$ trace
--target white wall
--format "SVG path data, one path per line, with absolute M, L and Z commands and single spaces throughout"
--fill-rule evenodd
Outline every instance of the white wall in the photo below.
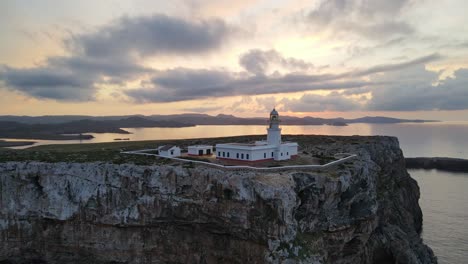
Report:
M 209 149 L 210 151 L 211 149 L 211 153 L 213 153 L 213 148 L 211 147 L 188 147 L 188 154 L 193 155 L 199 155 L 199 150 L 203 150 L 203 155 L 206 155 Z
M 170 157 L 174 157 L 181 156 L 181 151 L 179 147 L 174 147 L 176 148 L 173 148 L 167 151 L 161 151 L 160 149 L 159 153 L 161 156 Z
M 281 160 L 287 160 L 291 158 L 291 156 L 297 155 L 297 144 L 281 144 L 278 148 L 274 147 L 267 149 L 260 149 L 248 150 L 227 148 L 220 147 L 222 146 L 217 147 L 216 153 L 217 157 L 222 158 L 240 160 L 252 161 L 268 159 Z M 239 158 L 237 157 L 237 153 L 239 153 Z M 247 159 L 247 153 L 250 156 Z M 243 159 L 241 154 L 245 154 L 244 155 Z M 273 152 L 273 158 L 271 153 Z M 266 152 L 266 158 L 264 157 Z M 224 151 L 224 156 L 222 155 Z
M 238 160 L 253 161 L 267 159 L 271 159 L 271 153 L 274 149 L 265 149 L 249 150 L 233 149 L 229 148 L 217 147 L 216 153 L 217 157 L 222 158 Z M 243 158 L 242 157 L 242 153 L 243 155 L 244 153 Z M 266 154 L 266 159 L 265 156 L 265 152 Z M 224 151 L 224 155 L 223 157 L 223 153 Z M 239 154 L 239 156 L 236 155 Z M 248 154 L 248 159 L 247 157 Z
M 277 145 L 281 144 L 281 128 L 268 128 L 267 131 L 267 139 L 268 143 L 273 145 Z
M 275 160 L 285 160 L 290 159 L 291 153 L 289 153 L 289 146 L 285 145 L 280 145 L 279 150 L 276 154 L 276 156 Z
M 296 145 L 294 146 L 289 146 L 289 152 L 291 156 L 297 155 L 298 153 L 298 146 Z

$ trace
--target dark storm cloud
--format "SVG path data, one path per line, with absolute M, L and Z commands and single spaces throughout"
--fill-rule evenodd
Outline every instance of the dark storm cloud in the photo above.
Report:
M 65 40 L 66 46 L 70 52 L 70 56 L 48 57 L 43 65 L 30 68 L 18 68 L 6 67 L 0 68 L 0 79 L 7 87 L 24 93 L 34 97 L 47 98 L 59 100 L 88 100 L 94 97 L 97 89 L 95 85 L 105 83 L 115 83 L 122 84 L 144 74 L 153 73 L 151 69 L 141 66 L 139 57 L 143 56 L 163 54 L 168 55 L 201 53 L 218 48 L 229 36 L 234 31 L 221 20 L 210 20 L 188 21 L 163 15 L 156 15 L 148 17 L 122 18 L 109 25 L 99 28 L 95 32 L 77 35 Z
M 253 49 L 245 53 L 240 56 L 239 60 L 239 64 L 246 70 L 254 74 L 264 74 L 272 64 L 274 64 L 293 70 L 306 70 L 314 67 L 314 65 L 303 60 L 298 59 L 294 58 L 287 58 L 283 56 L 275 50 L 269 50 L 265 51 L 257 49 Z
M 214 70 L 179 68 L 162 71 L 158 71 L 146 87 L 135 89 L 124 92 L 130 97 L 140 102 L 165 102 L 180 101 L 213 97 L 218 97 L 240 95 L 257 95 L 307 91 L 318 90 L 328 90 L 351 89 L 361 88 L 372 85 L 381 85 L 395 81 L 391 79 L 385 79 L 373 81 L 367 81 L 360 78 L 373 74 L 378 73 L 398 71 L 416 65 L 420 65 L 439 58 L 438 54 L 434 54 L 402 63 L 394 64 L 387 64 L 379 65 L 365 69 L 347 72 L 340 74 L 300 74 L 294 73 L 281 75 L 277 74 L 267 75 L 253 75 L 245 72 L 241 73 L 235 73 L 224 70 Z
M 307 19 L 310 25 L 318 30 L 327 29 L 336 32 L 349 32 L 370 38 L 386 38 L 395 35 L 406 35 L 414 32 L 412 26 L 405 22 L 398 19 L 401 10 L 410 2 L 407 0 L 398 0 L 394 1 L 382 0 L 328 0 L 324 1 L 308 14 Z

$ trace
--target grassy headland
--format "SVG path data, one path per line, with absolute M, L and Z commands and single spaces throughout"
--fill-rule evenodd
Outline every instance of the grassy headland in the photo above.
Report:
M 102 143 L 71 144 L 55 145 L 42 145 L 20 150 L 0 148 L 0 162 L 13 161 L 31 161 L 54 162 L 110 162 L 118 164 L 127 163 L 144 164 L 148 165 L 153 164 L 162 164 L 173 163 L 170 160 L 148 156 L 133 155 L 121 154 L 122 151 L 149 149 L 155 148 L 161 145 L 177 145 L 184 149 L 190 145 L 205 144 L 214 145 L 219 143 L 232 142 L 245 143 L 264 139 L 264 135 L 254 135 L 252 136 L 245 136 L 213 138 L 174 140 L 125 141 Z M 322 152 L 325 147 L 338 142 L 348 144 L 367 144 L 377 141 L 376 137 L 363 137 L 355 136 L 351 137 L 325 136 L 285 135 L 283 139 L 300 143 L 299 151 L 307 155 L 313 155 L 323 159 L 324 155 Z

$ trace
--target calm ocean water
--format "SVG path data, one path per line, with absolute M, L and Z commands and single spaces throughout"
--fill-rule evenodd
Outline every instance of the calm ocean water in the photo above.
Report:
M 424 216 L 424 223 L 423 239 L 434 251 L 439 258 L 439 263 L 446 264 L 468 263 L 468 174 L 442 172 L 440 171 L 410 170 L 410 174 L 418 181 L 421 189 L 421 198 L 420 203 Z M 400 145 L 406 157 L 452 157 L 468 159 L 468 122 L 441 122 L 424 124 L 416 123 L 390 124 L 353 124 L 344 127 L 332 126 L 283 126 L 283 134 L 315 134 L 338 135 L 386 135 L 399 137 Z M 266 126 L 197 126 L 185 128 L 128 128 L 130 135 L 110 134 L 92 134 L 96 138 L 85 141 L 38 141 L 37 145 L 53 144 L 112 142 L 116 138 L 128 138 L 132 140 L 203 138 L 242 135 L 266 134 Z
M 457 264 L 468 263 L 468 174 L 464 173 L 453 173 L 434 170 L 408 170 L 412 177 L 417 180 L 421 191 L 421 198 L 419 202 L 423 212 L 423 239 L 434 251 L 438 259 L 440 264 Z
M 437 156 L 467 158 L 468 160 L 468 122 L 440 122 L 435 123 L 369 124 L 352 124 L 348 126 L 282 126 L 282 134 L 311 134 L 334 135 L 384 135 L 395 136 L 399 138 L 401 147 L 406 157 L 424 156 L 429 157 Z M 197 127 L 175 128 L 123 128 L 132 133 L 127 135 L 107 133 L 101 134 L 91 134 L 96 138 L 89 140 L 72 140 L 62 141 L 36 140 L 36 145 L 53 144 L 87 143 L 112 142 L 117 138 L 128 138 L 132 140 L 184 139 L 189 138 L 204 138 L 241 135 L 266 134 L 266 126 L 195 126 Z

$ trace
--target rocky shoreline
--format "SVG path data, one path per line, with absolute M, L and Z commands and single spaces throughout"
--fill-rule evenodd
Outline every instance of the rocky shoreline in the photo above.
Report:
M 321 140 L 319 144 L 301 146 L 302 150 L 308 152 L 320 151 L 324 156 L 339 152 L 356 153 L 358 158 L 329 170 L 308 172 L 294 170 L 282 172 L 225 171 L 204 166 L 179 163 L 150 165 L 114 164 L 107 162 L 91 162 L 83 163 L 63 162 L 53 163 L 17 161 L 0 163 L 0 262 L 7 263 L 133 263 L 363 263 L 438 263 L 430 248 L 424 244 L 420 236 L 422 229 L 422 213 L 418 204 L 419 187 L 406 171 L 404 158 L 395 137 L 329 137 L 329 141 Z
M 407 169 L 434 169 L 453 172 L 468 172 L 468 160 L 464 159 L 453 158 L 439 157 L 418 157 L 414 158 L 405 158 L 406 164 Z

